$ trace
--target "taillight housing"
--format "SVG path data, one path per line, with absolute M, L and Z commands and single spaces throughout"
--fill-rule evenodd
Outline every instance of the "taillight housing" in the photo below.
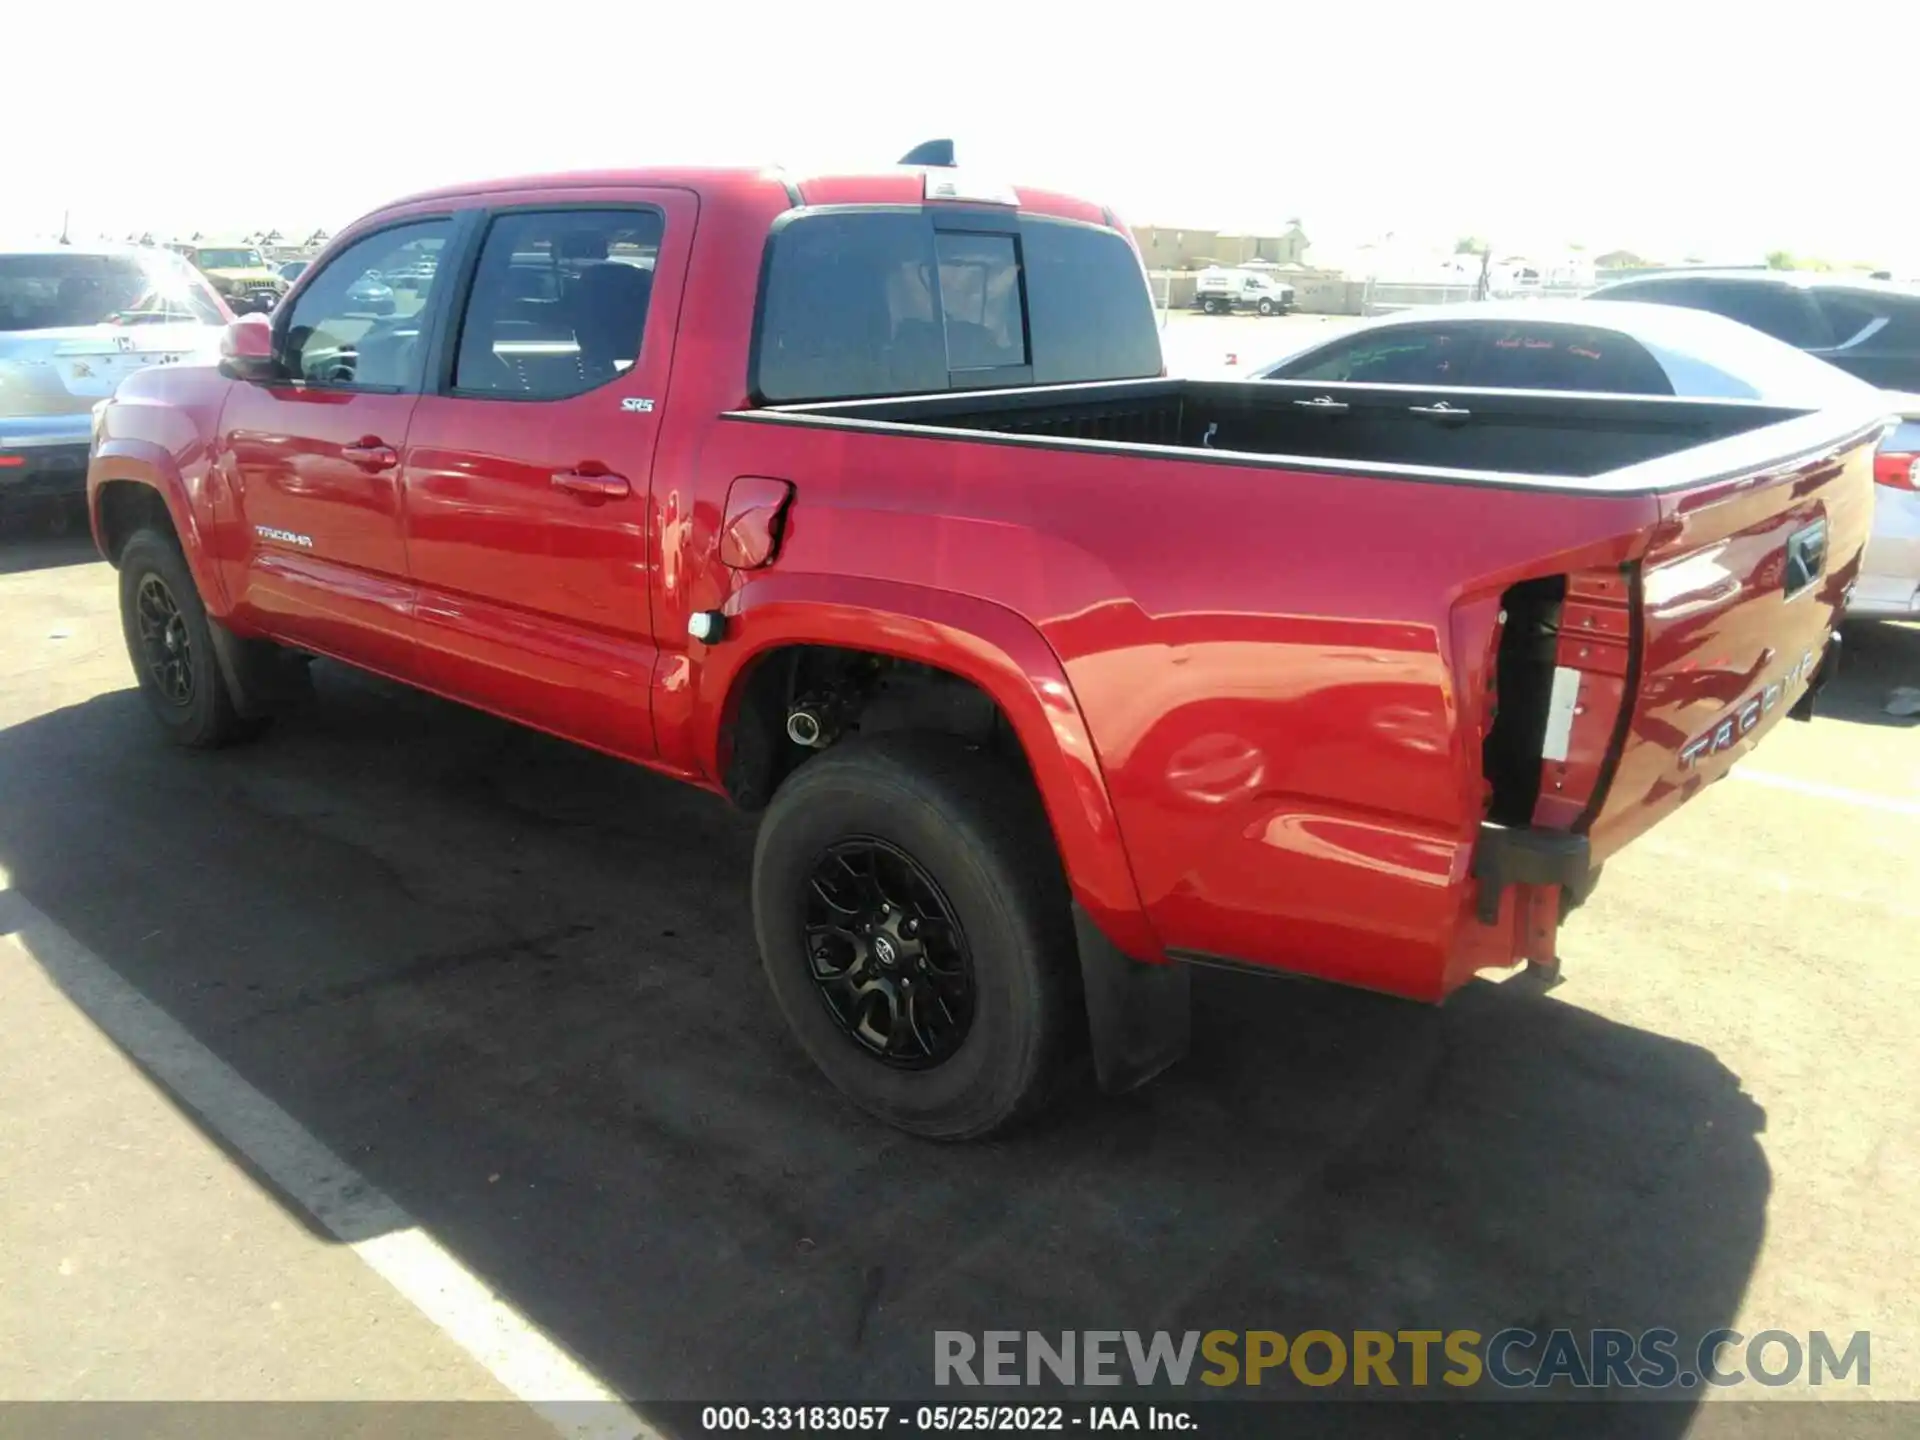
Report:
M 1602 567 L 1570 574 L 1560 615 L 1546 730 L 1542 738 L 1540 784 L 1532 823 L 1549 829 L 1573 829 L 1598 802 L 1609 773 L 1619 721 L 1627 701 L 1635 643 L 1629 574 L 1622 568 Z
M 1500 824 L 1574 831 L 1599 802 L 1608 781 L 1616 737 L 1631 685 L 1636 639 L 1629 571 L 1604 565 L 1568 574 L 1534 579 L 1512 587 L 1504 594 L 1493 702 L 1494 717 L 1483 744 L 1483 773 L 1492 790 L 1486 818 Z
M 1874 479 L 1877 484 L 1893 489 L 1920 492 L 1920 454 L 1909 452 L 1888 451 L 1875 454 Z

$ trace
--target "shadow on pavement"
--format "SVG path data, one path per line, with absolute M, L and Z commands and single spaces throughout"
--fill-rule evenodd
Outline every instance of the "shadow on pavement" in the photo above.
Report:
M 0 575 L 13 574 L 99 562 L 101 558 L 83 521 L 62 533 L 52 533 L 43 525 L 31 523 L 27 517 L 0 516 Z
M 1845 626 L 1841 670 L 1818 699 L 1818 717 L 1856 723 L 1905 727 L 1920 724 L 1920 717 L 1890 715 L 1885 708 L 1892 692 L 1899 687 L 1920 687 L 1920 624 L 1888 621 L 1855 622 Z
M 252 747 L 205 757 L 168 750 L 129 689 L 0 731 L 0 858 L 17 889 L 419 1219 L 454 1254 L 621 1393 L 650 1399 L 1012 1399 L 932 1390 L 934 1329 L 1477 1329 L 1617 1326 L 1703 1333 L 1735 1314 L 1762 1237 L 1770 1173 L 1756 1140 L 1765 1116 L 1712 1054 L 1512 987 L 1472 986 L 1440 1012 L 1354 993 L 1224 974 L 1197 975 L 1195 1056 L 1145 1091 L 1117 1101 L 1081 1093 L 1014 1140 L 950 1149 L 902 1138 L 844 1106 L 788 1040 L 759 972 L 746 906 L 751 824 L 709 796 L 459 708 L 319 664 L 315 699 Z M 1354 1434 L 1436 1434 L 1430 1411 L 1342 1405 Z M 1471 1433 L 1572 1433 L 1533 1405 L 1475 1409 Z M 1621 1434 L 1681 1434 L 1691 1408 L 1648 1408 Z

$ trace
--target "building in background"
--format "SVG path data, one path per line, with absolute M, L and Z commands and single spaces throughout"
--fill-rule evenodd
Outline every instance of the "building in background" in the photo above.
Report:
M 1250 262 L 1293 266 L 1304 265 L 1310 241 L 1297 219 L 1281 232 L 1270 234 L 1156 226 L 1135 226 L 1132 232 L 1149 271 L 1197 271 L 1212 266 L 1244 266 Z

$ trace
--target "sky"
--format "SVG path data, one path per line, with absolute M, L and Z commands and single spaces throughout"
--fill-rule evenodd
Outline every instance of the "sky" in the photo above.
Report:
M 1778 249 L 1920 273 L 1920 209 L 1911 178 L 1920 159 L 1920 106 L 1902 74 L 1920 53 L 1920 4 L 1831 0 L 1779 10 L 1707 0 L 1408 4 L 1182 6 L 954 0 L 884 4 L 518 0 L 159 5 L 107 0 L 10 0 L 4 50 L 36 61 L 8 67 L 8 117 L 0 167 L 0 234 L 53 231 L 70 211 L 74 235 L 336 229 L 377 204 L 421 188 L 497 175 L 657 163 L 783 163 L 799 169 L 887 165 L 924 138 L 953 137 L 965 168 L 1099 199 L 1133 223 L 1272 231 L 1296 216 L 1322 247 L 1480 235 L 1513 252 L 1567 245 L 1729 261 Z

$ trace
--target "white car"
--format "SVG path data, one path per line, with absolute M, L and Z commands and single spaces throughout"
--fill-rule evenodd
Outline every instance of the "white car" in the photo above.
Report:
M 1252 372 L 1251 378 L 1501 389 L 1557 390 L 1758 400 L 1811 406 L 1873 390 L 1865 382 L 1757 330 L 1706 311 L 1650 303 L 1523 300 L 1419 308 L 1372 320 Z M 1880 393 L 1892 422 L 1876 456 L 1875 523 L 1848 612 L 1854 618 L 1920 618 L 1920 396 Z
M 1863 618 L 1920 619 L 1920 395 L 1896 394 L 1887 397 L 1900 408 L 1900 425 L 1883 441 L 1876 459 L 1876 518 L 1848 614 Z
M 130 373 L 157 364 L 212 363 L 231 314 L 204 279 L 176 255 L 162 248 L 56 245 L 0 250 L 0 505 L 66 500 L 83 493 L 91 440 L 91 411 Z

